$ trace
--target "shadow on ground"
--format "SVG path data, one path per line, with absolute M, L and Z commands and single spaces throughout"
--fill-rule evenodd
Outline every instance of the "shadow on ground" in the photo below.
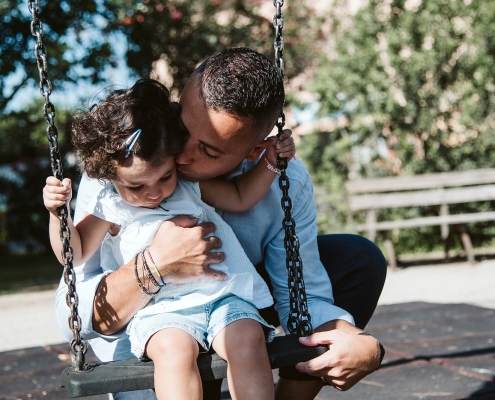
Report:
M 383 343 L 387 351 L 382 367 L 346 392 L 336 392 L 332 387 L 325 387 L 316 399 L 389 400 L 459 400 L 464 399 L 495 400 L 495 310 L 461 304 L 437 304 L 416 302 L 401 304 L 379 306 L 367 329 Z M 0 353 L 0 400 L 29 399 L 66 399 L 67 395 L 60 387 L 60 373 L 68 363 L 68 345 L 62 344 Z M 92 400 L 107 400 L 107 396 L 87 397 Z M 230 399 L 228 392 L 224 390 L 221 399 Z

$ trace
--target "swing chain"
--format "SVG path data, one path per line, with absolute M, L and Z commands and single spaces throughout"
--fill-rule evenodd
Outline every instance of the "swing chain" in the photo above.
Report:
M 39 72 L 40 82 L 40 91 L 45 100 L 43 111 L 47 124 L 46 134 L 49 143 L 52 174 L 61 181 L 63 178 L 63 165 L 61 160 L 61 156 L 58 144 L 58 133 L 55 123 L 55 108 L 49 98 L 52 92 L 52 84 L 48 78 L 47 69 L 47 56 L 46 49 L 42 41 L 43 33 L 43 27 L 42 23 L 39 19 L 39 13 L 40 9 L 38 0 L 29 0 L 28 7 L 32 17 L 31 26 L 31 35 L 36 38 L 36 43 L 34 52 L 36 59 Z M 73 260 L 73 251 L 70 245 L 70 240 L 71 234 L 68 225 L 68 207 L 65 205 L 56 210 L 60 221 L 60 238 L 62 242 L 62 256 L 64 263 L 64 268 L 63 277 L 68 289 L 66 296 L 66 301 L 67 305 L 70 309 L 69 326 L 73 334 L 73 338 L 70 343 L 72 364 L 76 371 L 80 371 L 84 370 L 84 356 L 87 350 L 87 345 L 81 338 L 80 334 L 81 326 L 81 320 L 78 314 L 78 298 L 75 287 L 76 278 L 72 262 Z
M 313 332 L 310 315 L 309 313 L 303 276 L 303 267 L 302 260 L 299 254 L 299 242 L 296 232 L 296 221 L 291 217 L 292 203 L 289 194 L 290 182 L 286 173 L 287 163 L 287 159 L 278 157 L 277 160 L 277 165 L 281 172 L 279 180 L 279 186 L 282 192 L 281 205 L 285 215 L 282 224 L 285 231 L 284 246 L 286 250 L 286 265 L 288 272 L 288 281 L 290 305 L 290 311 L 287 325 L 289 333 L 300 336 L 310 336 Z M 282 32 L 284 25 L 284 17 L 281 12 L 281 8 L 284 4 L 284 0 L 274 0 L 273 3 L 276 9 L 276 12 L 273 18 L 273 25 L 275 29 L 275 38 L 274 42 L 275 54 L 275 64 L 279 69 L 283 78 L 284 74 L 284 61 L 283 57 L 284 43 Z M 282 112 L 276 124 L 278 131 L 278 137 L 282 134 L 285 123 L 285 114 Z

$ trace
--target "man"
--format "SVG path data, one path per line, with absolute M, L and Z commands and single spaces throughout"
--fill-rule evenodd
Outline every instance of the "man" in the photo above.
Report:
M 313 399 L 324 384 L 321 378 L 338 389 L 345 391 L 380 365 L 380 349 L 377 340 L 370 336 L 359 335 L 373 313 L 384 282 L 386 266 L 380 251 L 370 242 L 358 236 L 346 235 L 330 235 L 317 238 L 315 205 L 310 177 L 300 161 L 291 161 L 287 171 L 291 183 L 290 192 L 304 267 L 304 274 L 309 309 L 317 333 L 301 342 L 308 345 L 331 344 L 331 350 L 314 360 L 297 365 L 298 370 L 312 375 L 302 374 L 293 368 L 281 370 L 276 399 Z M 240 48 L 226 50 L 215 54 L 202 64 L 190 78 L 181 96 L 182 122 L 189 135 L 183 153 L 177 158 L 178 170 L 184 179 L 196 181 L 218 176 L 234 177 L 249 169 L 262 153 L 267 144 L 263 139 L 271 130 L 282 109 L 284 95 L 282 76 L 269 60 L 254 51 Z M 151 299 L 143 295 L 136 282 L 132 262 L 112 273 L 103 276 L 97 253 L 85 266 L 77 271 L 77 286 L 83 338 L 90 339 L 93 350 L 102 361 L 132 358 L 124 328 L 136 312 L 146 306 Z M 266 196 L 252 209 L 245 213 L 220 213 L 234 231 L 254 265 L 264 263 L 275 300 L 275 308 L 284 329 L 288 318 L 289 302 L 283 242 L 284 234 L 281 223 L 284 215 L 280 206 L 280 190 L 276 181 Z M 165 281 L 182 282 L 202 276 L 212 279 L 223 279 L 222 274 L 214 270 L 214 264 L 224 259 L 225 254 L 215 250 L 221 247 L 221 241 L 214 236 L 206 236 L 215 231 L 211 222 L 196 226 L 197 221 L 185 217 L 163 222 L 150 249 Z M 62 284 L 57 293 L 57 313 L 60 325 L 70 339 L 70 331 L 66 326 L 68 312 L 64 297 L 65 288 Z M 83 178 L 79 191 L 76 218 L 84 211 L 84 204 L 94 192 L 96 183 Z M 140 395 L 134 391 L 131 398 L 153 399 L 153 393 L 144 391 Z M 126 394 L 115 394 L 118 399 L 125 398 Z

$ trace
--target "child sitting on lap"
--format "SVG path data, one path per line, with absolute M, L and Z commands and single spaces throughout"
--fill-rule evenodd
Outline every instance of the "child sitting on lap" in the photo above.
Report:
M 136 280 L 148 305 L 136 314 L 127 327 L 133 353 L 138 357 L 149 357 L 155 362 L 155 388 L 158 399 L 202 399 L 202 385 L 196 361 L 199 352 L 212 348 L 228 362 L 229 385 L 233 399 L 274 399 L 273 381 L 265 344 L 272 339 L 275 329 L 261 318 L 257 309 L 271 306 L 273 300 L 263 279 L 258 275 L 231 229 L 211 207 L 229 211 L 245 211 L 254 206 L 267 193 L 276 175 L 274 166 L 277 154 L 289 159 L 294 156 L 294 144 L 289 132 L 277 139 L 272 140 L 257 165 L 235 181 L 217 178 L 195 183 L 180 179 L 176 172 L 174 156 L 180 153 L 187 136 L 180 122 L 180 105 L 169 102 L 169 92 L 164 86 L 154 80 L 140 80 L 128 91 L 118 90 L 111 93 L 106 99 L 75 118 L 73 125 L 73 142 L 82 172 L 105 183 L 89 204 L 85 217 L 75 226 L 69 218 L 75 267 L 83 264 L 101 245 L 101 264 L 108 274 L 133 259 Z M 181 284 L 167 282 L 167 277 L 162 277 L 148 247 L 163 221 L 183 214 L 215 223 L 217 236 L 221 238 L 227 260 L 214 267 L 228 276 L 223 282 L 202 278 Z M 62 263 L 57 209 L 70 201 L 72 191 L 69 178 L 62 181 L 50 176 L 43 191 L 46 208 L 50 211 L 50 238 L 54 252 Z

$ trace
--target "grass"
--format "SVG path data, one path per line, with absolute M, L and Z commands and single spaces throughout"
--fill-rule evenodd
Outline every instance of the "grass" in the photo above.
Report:
M 64 269 L 53 254 L 49 254 L 23 255 L 5 255 L 0 258 L 0 295 L 16 292 L 39 290 L 55 288 L 58 284 Z

